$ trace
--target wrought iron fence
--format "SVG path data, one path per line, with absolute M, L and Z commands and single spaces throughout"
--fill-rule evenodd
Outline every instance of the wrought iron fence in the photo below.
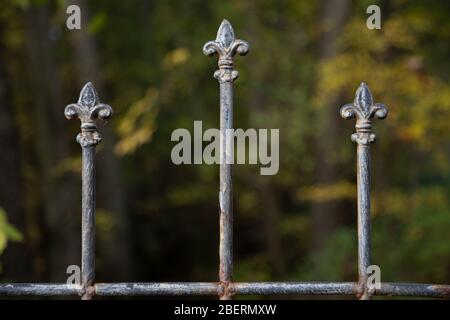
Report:
M 121 283 L 95 283 L 95 149 L 101 138 L 96 123 L 97 119 L 106 120 L 112 116 L 113 110 L 109 105 L 100 103 L 93 85 L 88 82 L 82 89 L 77 103 L 67 105 L 63 114 L 69 119 L 79 118 L 81 122 L 81 132 L 76 138 L 82 149 L 82 231 L 81 284 L 23 283 L 0 284 L 0 296 L 79 296 L 87 300 L 95 296 L 146 296 L 167 295 L 172 296 L 215 295 L 223 299 L 229 299 L 234 295 L 355 295 L 361 299 L 369 299 L 374 295 L 412 296 L 444 298 L 450 298 L 450 285 L 399 283 L 381 283 L 378 289 L 367 285 L 368 268 L 371 264 L 370 235 L 370 146 L 375 140 L 375 135 L 371 130 L 373 118 L 385 119 L 388 112 L 386 106 L 380 103 L 374 103 L 370 90 L 364 82 L 358 87 L 353 103 L 344 105 L 340 111 L 342 117 L 346 119 L 356 118 L 356 133 L 352 134 L 351 140 L 357 144 L 357 209 L 358 241 L 358 281 L 352 282 L 258 282 L 248 283 L 232 281 L 233 265 L 233 256 L 232 165 L 224 161 L 229 141 L 225 137 L 225 130 L 233 128 L 233 83 L 239 72 L 233 69 L 234 55 L 246 55 L 250 47 L 246 41 L 236 39 L 232 26 L 225 19 L 220 26 L 215 40 L 207 42 L 203 48 L 204 54 L 210 56 L 218 54 L 218 69 L 214 74 L 220 85 L 220 178 L 219 205 L 220 209 L 219 282 Z

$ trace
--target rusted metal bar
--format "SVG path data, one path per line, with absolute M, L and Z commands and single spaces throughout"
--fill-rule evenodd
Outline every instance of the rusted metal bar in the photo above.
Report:
M 250 295 L 339 295 L 351 295 L 358 294 L 360 289 L 359 283 L 353 282 L 263 282 L 245 283 L 240 282 L 232 284 L 232 290 L 233 294 Z M 442 298 L 446 299 L 450 298 L 450 285 L 423 284 L 407 283 L 381 283 L 381 288 L 374 291 L 373 294 L 380 296 L 408 296 L 427 297 Z
M 206 282 L 171 282 L 167 283 L 98 283 L 94 285 L 92 295 L 107 296 L 190 296 L 197 295 L 202 296 L 217 295 L 221 288 L 220 283 Z M 344 282 L 340 283 L 326 282 L 258 282 L 252 283 L 236 282 L 229 287 L 232 294 L 247 295 L 353 295 L 359 293 L 359 284 L 355 282 Z M 0 284 L 0 296 L 77 296 L 85 294 L 85 288 L 79 285 L 53 284 L 13 283 L 15 284 Z M 382 283 L 380 289 L 376 289 L 373 294 L 379 296 L 403 296 L 420 297 L 441 298 L 446 299 L 450 298 L 450 285 L 403 283 Z
M 375 290 L 375 295 L 394 296 L 403 296 L 426 297 L 441 298 L 446 299 L 450 299 L 450 285 L 423 284 L 405 283 L 381 283 L 381 288 Z
M 351 282 L 341 283 L 336 283 L 314 282 L 309 283 L 305 282 L 263 282 L 261 283 L 233 283 L 232 290 L 235 294 L 250 295 L 283 295 L 287 294 L 292 295 L 350 295 L 356 293 L 356 284 Z
M 95 286 L 95 294 L 103 296 L 135 296 L 172 295 L 217 295 L 222 289 L 220 283 L 128 283 L 106 284 L 97 283 Z M 283 282 L 263 282 L 261 283 L 233 283 L 229 285 L 230 295 L 238 294 L 245 295 L 282 295 L 286 294 L 309 295 L 318 294 L 327 295 L 346 295 L 356 294 L 357 287 L 356 283 L 324 283 Z
M 0 296 L 79 296 L 83 294 L 84 290 L 82 286 L 78 285 L 61 284 L 45 283 L 15 283 L 11 284 L 0 284 Z
M 247 54 L 249 47 L 248 43 L 242 40 L 236 40 L 232 26 L 227 20 L 223 20 L 218 30 L 216 40 L 207 42 L 203 48 L 204 54 L 209 56 L 219 54 L 218 65 L 219 69 L 214 73 L 214 77 L 219 81 L 220 87 L 220 190 L 219 194 L 220 220 L 220 237 L 219 256 L 220 260 L 219 273 L 219 277 L 220 283 L 223 289 L 220 294 L 220 299 L 228 299 L 231 297 L 228 288 L 232 280 L 233 262 L 233 200 L 232 177 L 232 155 L 231 144 L 227 137 L 227 130 L 233 128 L 233 82 L 238 76 L 238 72 L 233 69 L 233 60 L 236 53 L 243 55 Z
M 369 88 L 365 83 L 361 83 L 356 92 L 353 104 L 348 104 L 343 106 L 340 111 L 343 118 L 348 119 L 356 117 L 356 133 L 352 134 L 351 140 L 357 144 L 357 189 L 358 235 L 358 257 L 359 291 L 358 296 L 362 299 L 370 299 L 371 293 L 367 285 L 367 281 L 368 277 L 367 270 L 371 263 L 370 234 L 370 144 L 375 141 L 376 135 L 371 131 L 372 125 L 372 119 L 375 117 L 382 119 L 386 118 L 388 112 L 386 106 L 382 104 L 373 102 L 373 98 Z
M 110 118 L 113 112 L 110 106 L 99 102 L 98 96 L 92 83 L 88 82 L 81 91 L 79 99 L 77 103 L 66 106 L 64 113 L 68 119 L 79 118 L 81 122 L 81 132 L 77 137 L 77 142 L 82 146 L 82 255 L 81 267 L 82 273 L 82 283 L 85 291 L 81 299 L 88 300 L 92 298 L 92 289 L 95 279 L 95 153 L 97 144 L 101 141 L 101 136 L 97 129 L 96 119 L 106 120 Z
M 211 295 L 218 295 L 219 289 L 220 287 L 218 283 L 204 283 L 200 282 L 192 283 L 183 283 L 185 282 L 175 283 L 115 283 L 111 284 L 105 283 L 99 283 L 95 284 L 95 294 L 101 296 L 152 296 L 159 295 L 168 296 Z

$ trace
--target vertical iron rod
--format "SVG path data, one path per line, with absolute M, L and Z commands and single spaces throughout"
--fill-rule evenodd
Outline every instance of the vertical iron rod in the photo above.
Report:
M 82 254 L 81 259 L 82 281 L 86 289 L 90 287 L 94 284 L 95 276 L 95 154 L 96 146 L 87 146 L 82 148 Z M 87 293 L 83 295 L 83 299 L 90 299 L 91 295 Z
M 368 145 L 358 144 L 357 149 L 357 189 L 358 191 L 357 200 L 358 250 L 358 266 L 359 284 L 363 285 L 367 283 L 367 273 L 368 267 L 371 265 L 370 228 L 370 148 Z M 367 290 L 365 290 L 361 299 L 367 299 L 369 298 Z
M 64 109 L 65 116 L 69 119 L 79 118 L 81 122 L 81 132 L 77 137 L 77 142 L 82 146 L 82 242 L 81 265 L 81 271 L 83 291 L 82 300 L 90 300 L 94 294 L 95 272 L 95 156 L 96 146 L 102 139 L 100 134 L 97 129 L 96 119 L 107 120 L 112 116 L 112 108 L 108 105 L 100 103 L 96 91 L 92 84 L 88 82 L 81 91 L 78 103 L 70 104 Z
M 209 56 L 219 54 L 218 65 L 219 69 L 214 73 L 214 77 L 219 81 L 220 85 L 220 186 L 219 197 L 220 233 L 219 256 L 220 261 L 219 266 L 219 276 L 220 286 L 219 293 L 220 299 L 230 299 L 232 294 L 231 286 L 233 267 L 233 209 L 232 174 L 233 152 L 231 149 L 232 143 L 228 134 L 229 130 L 233 128 L 233 82 L 238 76 L 238 72 L 233 69 L 233 59 L 236 53 L 243 55 L 247 54 L 249 47 L 248 43 L 242 40 L 235 39 L 234 31 L 231 25 L 227 20 L 223 20 L 218 30 L 216 40 L 207 42 L 203 48 L 204 54 Z
M 343 118 L 347 119 L 356 118 L 356 133 L 352 134 L 351 140 L 357 144 L 357 213 L 358 235 L 358 297 L 365 300 L 370 299 L 374 292 L 374 288 L 369 288 L 368 283 L 368 268 L 371 264 L 370 231 L 370 144 L 375 141 L 376 135 L 371 131 L 372 127 L 372 119 L 376 117 L 383 120 L 387 115 L 387 108 L 382 104 L 373 102 L 373 97 L 369 89 L 365 83 L 361 83 L 356 92 L 353 104 L 347 104 L 342 107 L 340 111 Z
M 232 177 L 232 164 L 228 162 L 229 150 L 229 142 L 226 137 L 227 130 L 233 128 L 233 88 L 231 82 L 222 82 L 220 85 L 220 151 L 221 155 L 220 170 L 219 212 L 220 220 L 220 234 L 219 255 L 220 259 L 219 274 L 219 279 L 221 283 L 225 284 L 225 291 L 232 279 L 233 265 L 233 200 Z M 230 297 L 226 292 L 222 298 L 227 299 Z

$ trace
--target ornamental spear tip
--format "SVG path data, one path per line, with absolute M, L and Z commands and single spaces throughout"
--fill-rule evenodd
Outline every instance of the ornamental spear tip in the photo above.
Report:
M 73 119 L 76 117 L 80 119 L 81 123 L 81 133 L 77 136 L 77 140 L 82 147 L 97 145 L 101 140 L 101 136 L 97 129 L 96 122 L 97 119 L 106 120 L 112 116 L 113 112 L 111 106 L 99 102 L 99 99 L 96 91 L 92 83 L 88 82 L 83 87 L 79 96 L 78 102 L 70 104 L 65 107 L 64 113 L 67 119 Z
M 233 82 L 239 75 L 237 71 L 233 69 L 233 62 L 235 54 L 246 55 L 249 50 L 249 45 L 246 41 L 235 38 L 235 34 L 232 26 L 225 18 L 219 27 L 217 34 L 216 39 L 212 41 L 208 41 L 203 47 L 203 52 L 205 55 L 212 56 L 216 54 L 219 56 L 218 62 L 219 70 L 215 71 L 214 77 L 219 80 L 220 83 L 229 82 Z
M 371 92 L 366 83 L 362 82 L 355 93 L 355 98 L 353 104 L 347 104 L 341 107 L 340 112 L 341 116 L 346 119 L 356 118 L 356 133 L 352 135 L 352 141 L 356 142 L 359 144 L 367 145 L 374 142 L 376 137 L 374 133 L 371 132 L 372 125 L 371 124 L 373 118 L 384 119 L 388 113 L 387 107 L 381 103 L 375 103 Z

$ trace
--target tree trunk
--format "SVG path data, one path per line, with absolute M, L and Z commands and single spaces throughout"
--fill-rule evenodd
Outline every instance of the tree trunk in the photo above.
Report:
M 97 157 L 97 179 L 98 183 L 97 196 L 97 207 L 105 210 L 114 225 L 110 234 L 104 234 L 99 230 L 97 242 L 101 265 L 106 265 L 99 272 L 110 281 L 115 281 L 132 278 L 132 260 L 130 241 L 129 218 L 126 214 L 124 202 L 124 190 L 121 184 L 119 162 L 114 153 L 115 138 L 111 126 L 105 126 L 101 128 L 101 133 L 104 138 L 100 146 L 100 151 Z M 89 8 L 87 2 L 83 0 L 72 1 L 72 3 L 80 6 L 82 14 L 81 21 L 81 30 L 69 31 L 70 41 L 74 49 L 74 58 L 80 88 L 85 82 L 92 81 L 102 99 L 103 77 L 99 66 L 95 39 L 87 33 L 87 23 L 89 19 Z
M 49 13 L 47 7 L 31 5 L 25 13 L 25 19 L 29 75 L 31 83 L 32 111 L 30 115 L 34 120 L 36 127 L 36 152 L 39 163 L 39 173 L 41 173 L 41 189 L 35 192 L 43 192 L 46 230 L 44 243 L 48 243 L 49 266 L 47 266 L 51 281 L 65 281 L 67 266 L 73 264 L 80 265 L 80 192 L 77 186 L 77 180 L 73 174 L 57 175 L 57 167 L 70 156 L 70 147 L 74 142 L 75 137 L 68 135 L 68 124 L 63 115 L 64 105 L 62 98 L 61 81 L 58 72 L 54 54 L 56 51 L 48 36 L 49 28 Z
M 280 207 L 280 201 L 277 197 L 273 181 L 270 176 L 253 176 L 251 172 L 246 179 L 251 187 L 255 188 L 261 195 L 261 202 L 258 209 L 261 214 L 261 218 L 264 226 L 264 236 L 267 259 L 271 278 L 280 280 L 284 277 L 286 272 L 282 247 L 282 240 L 280 228 L 280 224 L 282 211 Z M 250 110 L 248 123 L 249 127 L 258 127 L 258 118 L 260 114 L 264 112 L 264 107 L 268 102 L 257 88 L 253 87 L 249 91 L 246 105 Z M 258 33 L 258 19 L 253 19 L 248 25 L 247 34 L 253 34 L 252 42 L 257 43 L 262 43 L 257 39 Z M 260 63 L 257 59 L 249 59 L 246 62 L 251 70 L 261 70 Z M 258 13 L 261 10 L 259 5 L 252 2 L 248 4 L 250 12 Z M 263 77 L 271 78 L 271 75 L 263 75 Z
M 17 228 L 25 235 L 26 223 L 22 195 L 23 182 L 21 176 L 22 163 L 20 153 L 20 135 L 16 123 L 15 111 L 12 100 L 12 90 L 8 73 L 5 67 L 6 63 L 5 47 L 3 47 L 4 29 L 3 21 L 0 21 L 0 59 L 3 63 L 0 64 L 0 104 L 2 112 L 0 118 L 0 175 L 3 187 L 0 188 L 0 205 L 7 213 L 8 222 Z M 24 281 L 30 281 L 30 276 L 33 272 L 32 265 L 32 256 L 29 249 L 24 242 L 20 243 L 15 243 L 9 242 L 5 252 L 1 255 L 3 271 L 7 278 L 17 282 Z
M 280 280 L 285 276 L 285 268 L 280 231 L 280 220 L 281 210 L 277 196 L 273 187 L 270 182 L 262 182 L 259 186 L 261 193 L 261 206 L 260 211 L 264 217 L 266 241 L 268 260 L 272 278 Z M 260 177 L 260 179 L 269 179 L 266 177 Z
M 336 165 L 331 162 L 328 155 L 336 148 L 337 137 L 339 137 L 339 124 L 340 118 L 337 111 L 341 103 L 341 97 L 338 95 L 329 97 L 323 112 L 319 113 L 324 120 L 321 130 L 317 135 L 316 146 L 316 183 L 320 185 L 329 185 L 335 183 L 337 179 L 337 170 Z M 346 0 L 326 1 L 322 1 L 321 24 L 323 31 L 323 36 L 319 44 L 319 56 L 322 61 L 332 58 L 340 51 L 336 41 L 343 30 L 349 14 L 350 1 Z M 332 232 L 341 221 L 339 214 L 342 213 L 342 201 L 336 200 L 328 200 L 330 201 L 314 202 L 312 209 L 313 245 L 316 250 L 320 250 L 327 239 Z

